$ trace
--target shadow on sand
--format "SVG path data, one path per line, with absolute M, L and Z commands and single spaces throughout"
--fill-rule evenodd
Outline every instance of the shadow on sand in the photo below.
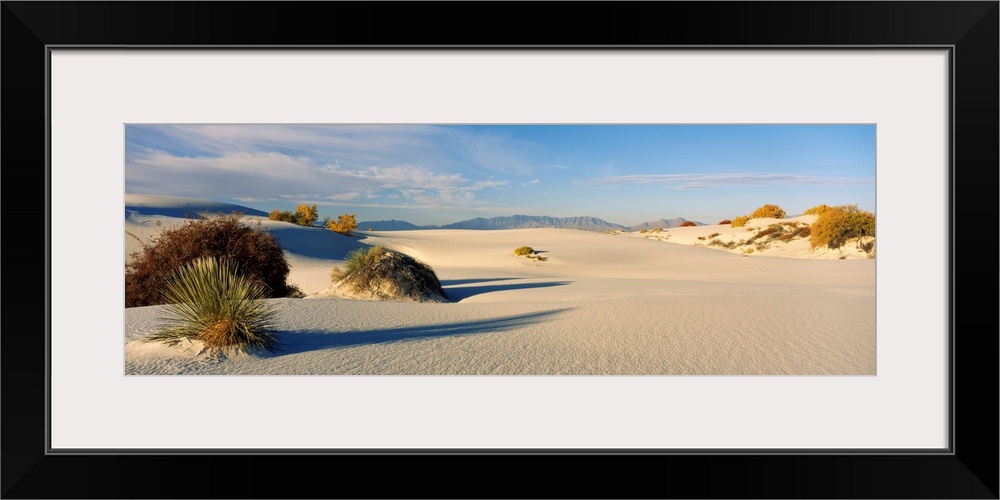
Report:
M 280 346 L 275 352 L 260 352 L 261 357 L 270 358 L 319 350 L 440 337 L 499 332 L 507 331 L 538 323 L 567 310 L 566 308 L 548 311 L 475 321 L 471 321 L 446 324 L 344 332 L 314 331 L 278 331 L 274 333 Z
M 447 280 L 441 281 L 441 285 L 445 290 L 451 300 L 457 302 L 476 295 L 493 292 L 513 290 L 521 290 L 537 288 L 542 288 L 568 285 L 569 281 L 538 282 L 516 283 L 488 284 L 476 286 L 454 286 L 460 284 L 464 285 L 471 283 L 491 283 L 499 281 L 507 281 L 521 278 L 491 278 L 489 279 L 477 279 Z

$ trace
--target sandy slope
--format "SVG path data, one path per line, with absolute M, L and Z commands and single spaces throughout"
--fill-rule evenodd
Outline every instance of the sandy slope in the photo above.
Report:
M 277 353 L 238 354 L 221 361 L 198 354 L 197 346 L 165 346 L 141 343 L 142 337 L 156 329 L 163 306 L 126 308 L 126 374 L 838 374 L 875 374 L 875 259 L 746 257 L 723 250 L 675 243 L 698 239 L 696 231 L 719 232 L 719 226 L 670 229 L 671 239 L 665 242 L 628 233 L 613 235 L 575 230 L 531 229 L 496 231 L 435 230 L 362 233 L 350 239 L 325 230 L 263 221 L 285 243 L 292 271 L 289 279 L 314 296 L 303 299 L 272 299 L 279 311 L 277 335 L 284 348 Z M 329 283 L 329 272 L 352 249 L 365 244 L 380 244 L 409 254 L 434 267 L 453 304 L 372 302 L 317 296 Z M 548 260 L 540 262 L 512 255 L 514 247 L 530 245 Z

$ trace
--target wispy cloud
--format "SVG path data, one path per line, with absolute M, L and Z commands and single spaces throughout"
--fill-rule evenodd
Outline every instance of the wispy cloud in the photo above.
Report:
M 349 126 L 291 125 L 260 126 L 243 125 L 171 125 L 167 126 L 129 126 L 126 130 L 126 191 L 154 193 L 166 188 L 172 194 L 196 197 L 224 197 L 243 200 L 304 200 L 308 198 L 339 202 L 356 200 L 363 196 L 368 199 L 391 198 L 423 200 L 429 203 L 474 204 L 476 192 L 488 189 L 502 189 L 510 184 L 507 180 L 494 178 L 491 172 L 528 170 L 528 163 L 516 153 L 528 146 L 499 136 L 475 141 L 459 128 L 427 126 L 355 125 Z
M 872 184 L 875 179 L 860 177 L 828 177 L 771 173 L 752 174 L 748 173 L 719 173 L 717 174 L 661 174 L 627 175 L 596 178 L 591 180 L 592 184 L 606 186 L 652 184 L 661 184 L 671 186 L 676 189 L 693 189 L 728 186 L 756 186 L 810 184 L 838 186 Z
M 357 192 L 350 192 L 346 193 L 343 193 L 335 195 L 331 195 L 326 198 L 334 201 L 349 201 L 357 199 L 361 197 L 361 193 Z
M 526 187 L 538 184 L 539 182 L 540 184 L 540 179 L 534 179 L 530 181 L 523 184 L 522 187 Z
M 562 170 L 571 170 L 571 167 L 560 165 L 554 164 L 548 165 L 549 169 L 550 168 Z
M 458 173 L 441 172 L 419 165 L 372 166 L 355 169 L 343 167 L 339 163 L 317 164 L 310 159 L 271 152 L 233 152 L 214 157 L 188 157 L 157 151 L 146 154 L 133 154 L 126 162 L 128 190 L 134 192 L 157 192 L 168 184 L 172 192 L 183 192 L 186 196 L 211 198 L 222 195 L 241 200 L 302 200 L 316 198 L 341 202 L 359 199 L 364 192 L 368 198 L 396 195 L 429 203 L 435 200 L 451 204 L 472 204 L 477 191 L 506 187 L 509 180 L 494 178 L 471 180 Z

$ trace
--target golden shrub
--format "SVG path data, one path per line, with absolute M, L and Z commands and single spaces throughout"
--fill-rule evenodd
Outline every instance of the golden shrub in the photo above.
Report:
M 815 206 L 808 209 L 803 212 L 803 215 L 814 215 L 819 216 L 833 207 L 823 204 L 819 205 Z
M 824 245 L 834 250 L 840 247 L 850 239 L 868 236 L 875 237 L 875 217 L 873 213 L 859 209 L 856 205 L 844 205 L 842 206 L 830 207 L 821 214 L 812 226 L 810 234 L 810 244 L 813 249 Z
M 734 218 L 731 222 L 731 227 L 735 228 L 737 227 L 741 227 L 745 226 L 749 219 L 749 216 L 739 216 Z
M 534 248 L 527 246 L 522 246 L 514 249 L 514 254 L 520 256 L 529 256 L 535 253 Z
M 759 207 L 752 212 L 749 217 L 750 219 L 765 218 L 771 218 L 780 219 L 784 218 L 786 214 L 785 211 L 776 205 L 766 204 Z
M 328 221 L 326 227 L 333 231 L 344 235 L 348 235 L 352 232 L 357 230 L 356 214 L 343 214 L 335 221 L 332 220 Z
M 306 204 L 301 204 L 296 207 L 294 223 L 295 222 L 300 225 L 307 226 L 312 226 L 314 222 L 318 219 L 318 214 L 317 205 L 314 203 L 311 207 Z

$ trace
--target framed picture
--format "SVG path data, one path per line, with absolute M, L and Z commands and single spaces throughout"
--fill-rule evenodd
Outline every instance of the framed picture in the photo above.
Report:
M 46 194 L 45 226 L 26 228 L 16 242 L 38 242 L 31 252 L 7 255 L 46 269 L 44 283 L 8 301 L 8 335 L 4 335 L 4 496 L 281 497 L 306 495 L 322 482 L 291 479 L 310 461 L 355 473 L 390 465 L 393 484 L 345 486 L 323 496 L 471 496 L 456 485 L 416 486 L 442 466 L 463 474 L 487 464 L 495 470 L 473 476 L 490 485 L 481 496 L 884 497 L 998 498 L 996 433 L 973 422 L 996 421 L 996 356 L 995 315 L 962 304 L 990 289 L 966 277 L 985 246 L 959 234 L 964 223 L 995 211 L 997 162 L 997 2 L 939 3 L 678 3 L 573 6 L 580 18 L 627 21 L 627 32 L 612 23 L 609 38 L 569 26 L 557 39 L 520 43 L 491 28 L 449 28 L 445 40 L 434 12 L 473 16 L 489 7 L 472 4 L 140 3 L 5 2 L 3 11 L 5 123 L 4 161 L 10 186 L 32 185 Z M 312 367 L 279 375 L 170 376 L 163 370 L 127 376 L 122 309 L 122 204 L 140 161 L 178 177 L 166 167 L 207 156 L 208 140 L 184 127 L 215 126 L 214 146 L 240 155 L 252 149 L 234 136 L 253 126 L 285 138 L 332 126 L 438 127 L 533 126 L 854 127 L 872 135 L 879 254 L 870 267 L 875 280 L 873 365 L 860 371 L 703 372 L 699 374 L 620 372 L 494 374 L 409 372 L 368 375 L 315 375 Z M 9 213 L 37 220 L 37 199 L 21 188 L 4 204 Z M 541 462 L 572 464 L 587 481 L 575 484 L 539 473 Z M 237 477 L 221 482 L 204 469 L 282 478 L 271 485 Z M 27 313 L 38 320 L 37 335 L 14 335 L 13 319 Z M 539 492 L 505 478 L 516 468 L 544 484 Z M 302 156 L 282 143 L 266 152 L 275 162 Z M 522 26 L 528 9 L 518 7 L 496 16 Z M 845 344 L 810 354 L 854 359 Z M 237 182 L 234 177 L 191 176 L 192 183 Z M 269 168 L 262 164 L 236 162 L 229 169 Z M 558 20 L 538 14 L 538 32 Z M 610 168 L 600 179 L 631 179 Z M 623 484 L 622 475 L 640 472 L 637 484 Z M 418 27 L 408 22 L 424 15 L 434 20 Z M 663 182 L 668 170 L 643 174 Z M 461 275 L 445 285 L 461 292 Z M 846 293 L 831 282 L 824 294 Z M 511 181 L 526 190 L 534 178 Z

